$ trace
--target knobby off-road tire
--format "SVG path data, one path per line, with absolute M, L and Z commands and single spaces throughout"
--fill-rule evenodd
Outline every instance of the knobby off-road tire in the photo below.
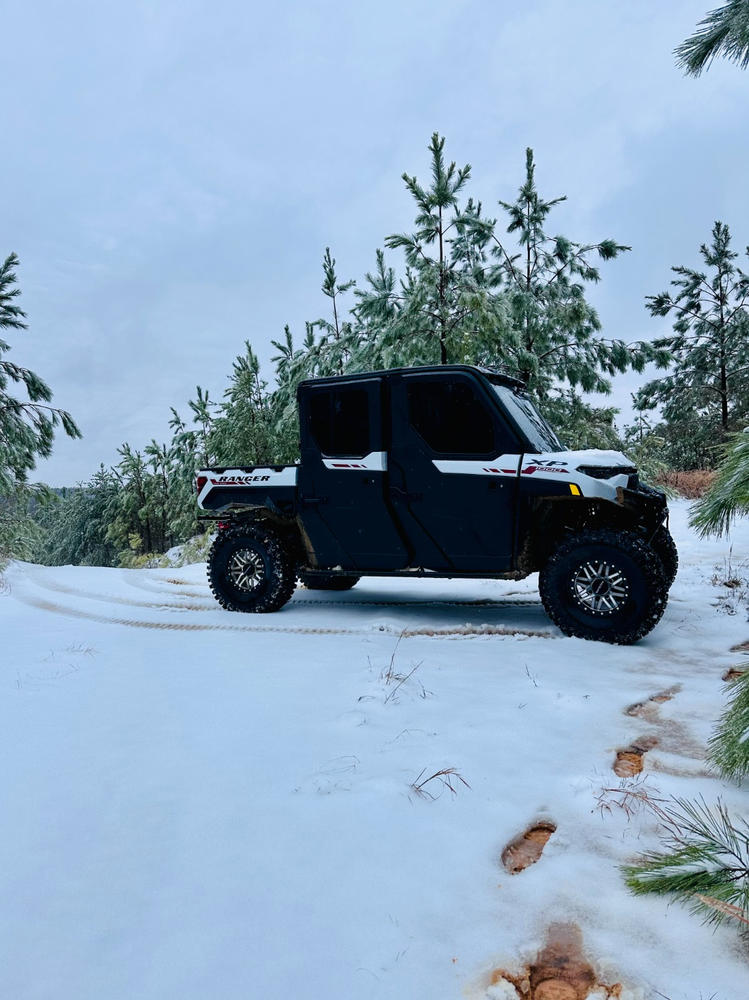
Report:
M 660 525 L 650 541 L 651 546 L 659 556 L 663 565 L 665 577 L 669 588 L 673 583 L 677 574 L 679 563 L 678 551 L 673 538 L 666 526 Z
M 301 582 L 307 590 L 341 591 L 345 591 L 354 587 L 360 580 L 360 576 L 350 575 L 340 575 L 308 574 L 303 572 L 298 575 Z
M 618 644 L 631 644 L 648 634 L 659 621 L 666 607 L 668 590 L 665 571 L 659 556 L 639 535 L 602 529 L 585 531 L 570 537 L 560 544 L 540 573 L 539 589 L 541 598 L 548 615 L 566 635 Z
M 266 525 L 259 523 L 249 523 L 219 532 L 210 550 L 207 567 L 208 580 L 212 591 L 219 604 L 231 611 L 262 613 L 277 611 L 288 601 L 294 592 L 296 581 L 295 569 L 287 551 L 276 533 Z

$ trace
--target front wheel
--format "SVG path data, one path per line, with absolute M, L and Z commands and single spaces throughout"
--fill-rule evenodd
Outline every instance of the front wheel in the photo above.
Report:
M 667 602 L 668 584 L 660 556 L 634 533 L 608 530 L 591 530 L 572 536 L 558 546 L 541 572 L 539 584 L 541 598 L 548 615 L 566 635 L 618 644 L 631 644 L 648 634 L 662 617 Z
M 213 543 L 208 558 L 208 580 L 216 600 L 225 608 L 233 611 L 263 613 L 276 611 L 289 600 L 294 590 L 296 581 L 294 567 L 281 541 L 273 530 L 259 523 L 242 525 L 219 533 Z
M 650 543 L 660 558 L 663 564 L 667 582 L 669 588 L 673 583 L 677 574 L 679 562 L 678 551 L 673 538 L 666 526 L 660 525 L 655 532 Z

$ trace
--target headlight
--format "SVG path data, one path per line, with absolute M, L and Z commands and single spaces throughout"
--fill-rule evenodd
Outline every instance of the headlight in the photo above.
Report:
M 629 476 L 635 475 L 637 471 L 634 467 L 615 467 L 593 466 L 581 466 L 576 470 L 592 478 L 608 480 L 616 476 L 624 475 Z

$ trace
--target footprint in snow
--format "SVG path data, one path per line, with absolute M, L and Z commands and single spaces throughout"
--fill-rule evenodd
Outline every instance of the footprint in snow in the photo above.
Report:
M 635 776 L 643 771 L 645 753 L 657 745 L 658 741 L 655 737 L 644 737 L 624 749 L 618 750 L 613 765 L 614 773 L 621 778 L 629 778 Z
M 536 957 L 522 969 L 510 971 L 503 967 L 495 968 L 482 983 L 477 992 L 472 991 L 469 995 L 479 997 L 483 1000 L 642 1000 L 642 990 L 629 988 L 622 982 L 606 983 L 585 953 L 581 931 L 577 925 L 570 923 L 553 923 L 548 927 L 545 944 L 538 950 Z
M 506 871 L 510 874 L 518 874 L 539 860 L 546 844 L 556 829 L 556 825 L 550 821 L 543 820 L 534 824 L 507 844 L 502 853 L 501 860 Z

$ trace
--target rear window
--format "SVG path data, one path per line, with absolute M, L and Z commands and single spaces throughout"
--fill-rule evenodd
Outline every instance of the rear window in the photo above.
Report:
M 363 457 L 371 451 L 371 434 L 369 408 L 369 393 L 365 388 L 343 387 L 310 393 L 309 400 L 309 429 L 312 437 L 322 454 L 329 457 Z

